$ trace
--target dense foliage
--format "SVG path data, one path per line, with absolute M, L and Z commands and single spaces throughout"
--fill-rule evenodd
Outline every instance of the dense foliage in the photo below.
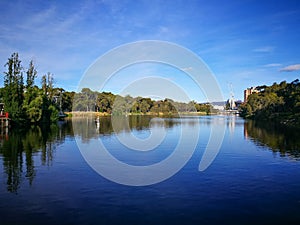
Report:
M 101 92 L 93 91 L 88 88 L 83 88 L 80 93 L 68 92 L 61 88 L 54 88 L 53 74 L 49 73 L 42 76 L 40 87 L 35 84 L 37 76 L 37 70 L 31 60 L 27 69 L 23 67 L 20 59 L 18 53 L 13 53 L 5 65 L 6 70 L 4 73 L 4 87 L 0 89 L 0 97 L 1 101 L 5 106 L 5 112 L 8 112 L 10 117 L 14 123 L 21 124 L 48 122 L 58 121 L 59 113 L 67 111 L 103 112 L 109 114 L 154 114 L 152 113 L 175 114 L 185 112 L 203 112 L 207 114 L 211 112 L 211 104 L 199 104 L 193 101 L 186 103 L 176 102 L 170 99 L 160 100 L 156 101 L 149 98 L 125 96 L 124 97 L 107 92 Z M 27 77 L 24 79 L 24 74 Z
M 247 102 L 240 106 L 240 111 L 241 115 L 245 118 L 252 118 L 258 120 L 271 120 L 286 124 L 298 126 L 300 125 L 300 83 L 298 79 L 290 83 L 284 81 L 279 84 L 275 83 L 270 86 L 263 86 L 257 87 L 258 93 L 254 93 L 249 96 Z
M 155 101 L 150 98 L 138 97 L 132 97 L 128 95 L 124 97 L 119 95 L 115 95 L 110 92 L 104 92 L 100 93 L 96 91 L 93 91 L 88 88 L 83 88 L 80 93 L 76 93 L 74 97 L 73 106 L 73 111 L 93 111 L 100 112 L 117 115 L 129 113 L 134 114 L 156 114 L 160 113 L 167 114 L 174 114 L 188 112 L 203 112 L 207 114 L 211 112 L 211 104 L 200 104 L 193 101 L 187 103 L 177 102 L 170 99 L 159 100 Z
M 5 65 L 6 69 L 4 73 L 4 87 L 0 89 L 0 97 L 5 106 L 5 112 L 8 112 L 10 117 L 15 124 L 23 124 L 45 122 L 52 122 L 57 120 L 59 112 L 62 108 L 60 103 L 64 100 L 64 105 L 62 106 L 70 110 L 72 104 L 70 99 L 72 98 L 70 93 L 65 94 L 63 89 L 53 87 L 53 76 L 49 73 L 42 76 L 41 88 L 35 85 L 35 80 L 37 76 L 37 71 L 32 61 L 31 60 L 27 70 L 24 69 L 19 58 L 18 53 L 13 53 Z M 26 75 L 26 82 L 24 85 L 24 72 Z

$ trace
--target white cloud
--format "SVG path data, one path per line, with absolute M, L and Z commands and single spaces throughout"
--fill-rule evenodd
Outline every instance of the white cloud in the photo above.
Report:
M 300 64 L 293 64 L 295 65 L 290 65 L 280 69 L 281 72 L 291 72 L 300 70 Z
M 283 65 L 279 63 L 270 63 L 272 64 L 267 64 L 263 66 L 265 67 L 278 67 Z

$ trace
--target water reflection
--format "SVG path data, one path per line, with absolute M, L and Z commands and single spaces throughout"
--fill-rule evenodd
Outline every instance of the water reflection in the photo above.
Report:
M 300 158 L 300 129 L 290 128 L 284 127 L 274 123 L 268 122 L 260 123 L 253 121 L 247 121 L 244 126 L 244 134 L 245 138 L 253 140 L 256 144 L 261 146 L 265 146 L 271 149 L 274 153 L 279 153 L 281 157 L 289 156 L 296 159 Z
M 166 118 L 164 119 L 164 123 L 161 123 L 161 121 L 155 119 L 155 117 L 149 116 L 127 116 L 129 117 L 121 116 L 113 116 L 113 123 L 111 117 L 107 116 L 108 117 L 97 117 L 73 118 L 73 121 L 76 127 L 75 131 L 75 135 L 79 135 L 83 140 L 87 140 L 91 138 L 98 138 L 98 135 L 111 135 L 112 133 L 131 132 L 131 130 L 141 131 L 142 130 L 148 130 L 152 126 L 162 126 L 167 129 L 180 124 L 180 120 L 175 118 L 170 119 Z M 185 121 L 189 123 L 195 123 L 195 121 L 186 119 Z
M 53 159 L 56 146 L 64 142 L 66 135 L 72 135 L 71 123 L 61 123 L 45 127 L 33 126 L 28 129 L 13 129 L 8 133 L 0 135 L 0 155 L 3 162 L 3 166 L 6 177 L 7 190 L 16 194 L 23 180 L 27 180 L 31 186 L 36 175 L 37 160 L 41 165 L 50 166 Z
M 0 134 L 0 155 L 1 163 L 3 163 L 4 177 L 3 181 L 6 185 L 8 192 L 17 193 L 22 183 L 27 182 L 32 185 L 36 176 L 39 166 L 51 166 L 55 151 L 58 145 L 64 143 L 66 138 L 72 138 L 76 135 L 80 136 L 82 140 L 87 142 L 91 139 L 107 136 L 120 132 L 127 133 L 132 130 L 137 131 L 145 131 L 150 130 L 151 126 L 160 127 L 167 129 L 171 129 L 181 123 L 186 123 L 192 130 L 196 123 L 200 122 L 200 126 L 210 127 L 213 126 L 226 126 L 231 137 L 237 137 L 232 135 L 241 129 L 234 129 L 239 126 L 244 126 L 244 137 L 253 141 L 257 145 L 267 147 L 281 156 L 288 156 L 296 159 L 300 159 L 300 131 L 277 126 L 271 123 L 265 123 L 261 124 L 253 121 L 245 121 L 240 118 L 236 117 L 206 116 L 202 117 L 198 120 L 193 119 L 193 117 L 177 118 L 164 118 L 163 121 L 154 119 L 149 116 L 137 116 L 121 117 L 115 117 L 115 126 L 112 125 L 111 117 L 103 117 L 95 118 L 91 117 L 83 118 L 73 118 L 73 122 L 68 120 L 55 125 L 44 127 L 34 126 L 25 130 L 19 130 L 13 129 L 6 133 Z M 76 133 L 74 134 L 73 127 L 76 123 Z

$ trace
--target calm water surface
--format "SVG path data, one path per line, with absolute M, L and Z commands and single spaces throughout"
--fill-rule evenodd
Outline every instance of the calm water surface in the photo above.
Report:
M 97 127 L 93 118 L 77 119 L 72 122 L 67 121 L 48 127 L 34 127 L 24 130 L 11 130 L 9 134 L 2 134 L 0 144 L 0 224 L 165 224 L 300 224 L 300 134 L 298 130 L 285 129 L 269 123 L 258 124 L 233 116 L 207 116 L 198 118 L 184 118 L 183 122 L 176 118 L 166 118 L 157 125 L 166 131 L 166 137 L 159 147 L 153 151 L 147 152 L 132 151 L 117 141 L 116 132 L 127 136 L 131 130 L 132 134 L 140 138 L 148 138 L 152 124 L 150 117 L 129 117 L 130 129 L 124 127 L 124 121 L 121 117 L 114 130 L 109 117 L 100 118 L 100 126 Z M 97 174 L 84 160 L 76 144 L 75 137 L 86 143 L 99 138 L 114 157 L 121 161 L 134 165 L 151 165 L 168 157 L 176 146 L 182 125 L 193 131 L 196 122 L 200 124 L 200 135 L 197 147 L 192 157 L 180 171 L 170 178 L 160 183 L 148 186 L 137 187 L 121 185 L 108 180 Z M 211 126 L 222 126 L 226 128 L 225 136 L 219 153 L 211 165 L 205 171 L 199 172 L 198 167 L 210 135 Z M 80 128 L 73 131 L 73 125 Z

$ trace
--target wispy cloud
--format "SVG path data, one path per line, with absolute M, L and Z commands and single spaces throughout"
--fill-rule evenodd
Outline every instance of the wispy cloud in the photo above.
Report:
M 280 69 L 280 72 L 291 72 L 300 70 L 300 64 L 293 64 L 295 65 L 290 65 Z
M 126 43 L 144 40 L 161 40 L 173 42 L 187 48 L 203 59 L 221 82 L 226 83 L 226 79 L 235 81 L 236 85 L 241 87 L 240 93 L 254 79 L 259 83 L 271 83 L 277 79 L 291 79 L 296 73 L 282 73 L 278 76 L 279 71 L 294 71 L 295 68 L 283 62 L 294 62 L 299 47 L 296 43 L 300 27 L 294 25 L 299 17 L 300 11 L 291 5 L 284 9 L 278 7 L 278 15 L 271 11 L 263 10 L 255 15 L 244 16 L 261 4 L 258 0 L 251 5 L 243 3 L 232 1 L 223 7 L 217 7 L 209 2 L 199 1 L 192 1 L 188 4 L 184 1 L 165 1 L 157 0 L 151 1 L 143 0 L 139 1 L 101 0 L 75 1 L 39 1 L 33 0 L 29 5 L 27 1 L 17 1 L 1 0 L 0 5 L 3 10 L 0 22 L 0 60 L 2 67 L 0 72 L 4 70 L 3 65 L 12 52 L 18 52 L 25 68 L 32 58 L 35 62 L 40 76 L 49 71 L 54 74 L 58 86 L 73 88 L 79 81 L 84 72 L 94 60 L 113 48 Z M 182 63 L 180 74 L 173 70 L 169 72 L 166 67 L 150 68 L 135 67 L 131 74 L 138 71 L 137 78 L 142 74 L 147 75 L 155 75 L 168 74 L 163 77 L 171 77 L 176 81 L 184 74 L 196 69 L 195 65 Z M 116 87 L 126 85 L 127 77 L 122 76 L 112 83 Z M 125 57 L 130 57 L 129 52 L 124 52 Z M 240 71 L 254 71 L 250 73 L 240 73 Z M 241 13 L 234 13 L 238 7 Z M 184 60 L 178 57 L 178 61 Z
M 263 53 L 270 53 L 274 51 L 275 47 L 271 46 L 263 46 L 265 47 L 261 47 L 253 49 L 254 52 Z
M 266 67 L 269 68 L 272 67 L 279 67 L 283 65 L 279 63 L 270 63 L 272 64 L 267 64 L 262 67 Z

